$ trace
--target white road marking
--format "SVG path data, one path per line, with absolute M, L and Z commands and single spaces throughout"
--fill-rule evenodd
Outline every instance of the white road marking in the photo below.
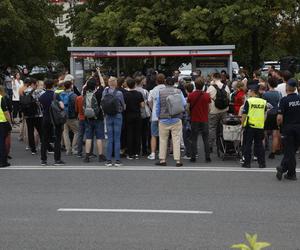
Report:
M 67 166 L 59 167 L 49 166 L 45 167 L 37 166 L 15 166 L 7 168 L 0 168 L 0 172 L 2 170 L 44 170 L 48 171 L 49 170 L 57 170 L 94 171 L 176 171 L 199 172 L 243 172 L 266 173 L 275 173 L 277 168 L 266 168 L 262 169 L 256 168 L 245 169 L 240 167 L 229 167 L 231 166 L 225 167 L 182 167 L 178 168 L 174 167 L 163 167 L 141 166 L 128 166 L 116 167 L 94 166 L 88 166 L 84 167 L 80 166 Z M 300 174 L 300 169 L 295 170 Z
M 140 209 L 98 209 L 70 208 L 61 208 L 56 211 L 61 212 L 89 212 L 108 213 L 150 213 L 169 214 L 213 214 L 213 212 L 211 211 L 200 211 L 180 210 L 160 210 Z

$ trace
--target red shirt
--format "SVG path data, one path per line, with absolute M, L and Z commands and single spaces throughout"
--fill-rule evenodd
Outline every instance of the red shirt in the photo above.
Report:
M 234 98 L 234 112 L 236 116 L 237 114 L 238 116 L 239 112 L 241 106 L 244 105 L 245 97 L 245 92 L 242 90 L 238 90 Z
M 85 120 L 85 118 L 83 110 L 83 96 L 78 96 L 76 99 L 75 105 L 75 109 L 78 114 L 78 119 L 81 121 Z
M 187 101 L 190 105 L 190 110 L 191 110 L 190 114 L 191 118 L 191 122 L 208 122 L 209 106 L 210 102 L 211 104 L 211 99 L 209 94 L 205 92 L 197 90 L 188 95 L 188 97 Z M 199 95 L 201 95 L 200 99 L 199 96 Z

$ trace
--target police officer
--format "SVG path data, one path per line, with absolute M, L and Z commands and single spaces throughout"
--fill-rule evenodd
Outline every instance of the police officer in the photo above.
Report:
M 5 98 L 5 91 L 3 86 L 0 86 L 0 168 L 6 167 L 10 166 L 10 165 L 7 160 L 7 152 L 6 148 L 5 141 L 11 129 L 11 120 L 7 105 L 7 98 Z
M 277 122 L 279 126 L 281 126 L 282 130 L 284 149 L 284 155 L 281 164 L 281 166 L 277 167 L 277 171 L 276 178 L 281 181 L 283 173 L 286 173 L 283 178 L 290 180 L 297 180 L 296 173 L 296 156 L 295 158 L 296 151 L 300 144 L 300 97 L 295 91 L 298 85 L 296 79 L 290 79 L 287 83 L 286 88 L 287 96 L 282 98 L 279 105 L 279 109 L 277 118 Z
M 243 109 L 242 120 L 242 124 L 244 128 L 243 141 L 244 141 L 243 146 L 243 151 L 245 160 L 241 167 L 247 168 L 251 168 L 251 153 L 253 141 L 254 141 L 254 152 L 258 159 L 259 168 L 266 168 L 265 157 L 265 150 L 263 145 L 264 133 L 264 127 L 266 107 L 266 101 L 259 97 L 259 85 L 251 85 L 248 93 L 249 97 L 245 104 Z

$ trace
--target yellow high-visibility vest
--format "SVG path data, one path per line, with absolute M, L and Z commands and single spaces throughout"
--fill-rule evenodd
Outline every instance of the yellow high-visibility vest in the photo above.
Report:
M 59 94 L 63 92 L 65 90 L 63 89 L 56 89 L 55 92 L 55 94 Z
M 3 111 L 1 106 L 2 100 L 3 97 L 0 95 L 0 123 L 1 123 L 7 122 L 6 115 L 5 117 L 4 111 Z
M 248 126 L 247 125 L 252 128 L 263 129 L 264 129 L 265 117 L 265 111 L 267 102 L 264 99 L 255 97 L 252 97 L 247 100 L 249 105 L 249 108 L 246 121 L 245 122 L 244 126 Z

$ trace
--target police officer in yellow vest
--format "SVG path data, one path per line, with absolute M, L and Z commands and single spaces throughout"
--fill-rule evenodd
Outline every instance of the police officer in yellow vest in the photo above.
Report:
M 253 140 L 254 142 L 254 152 L 258 159 L 258 163 L 260 168 L 266 168 L 265 157 L 265 150 L 263 145 L 264 133 L 264 128 L 266 108 L 266 101 L 263 99 L 258 97 L 259 95 L 259 85 L 254 85 L 249 87 L 250 88 L 248 93 L 249 97 L 244 106 L 243 110 L 242 119 L 242 123 L 244 128 L 243 141 L 244 141 L 243 146 L 243 152 L 245 160 L 242 167 L 247 168 L 251 168 L 251 155 Z
M 2 86 L 0 86 L 0 167 L 7 167 L 11 165 L 7 162 L 7 154 L 5 144 L 6 137 L 7 137 L 9 132 L 11 129 L 11 124 L 10 126 L 11 121 L 10 116 L 7 105 L 4 98 L 5 92 L 4 87 Z

